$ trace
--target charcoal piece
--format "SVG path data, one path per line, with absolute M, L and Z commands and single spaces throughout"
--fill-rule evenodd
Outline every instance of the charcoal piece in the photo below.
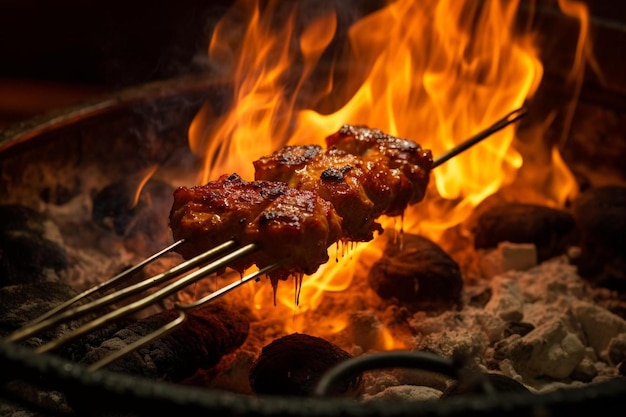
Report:
M 54 240 L 60 238 L 60 233 L 54 224 L 42 214 L 30 208 L 17 205 L 0 206 L 0 286 L 40 281 L 46 278 L 49 271 L 61 271 L 69 265 L 64 247 Z
M 42 281 L 42 282 L 11 285 L 0 288 L 0 312 L 0 337 L 5 336 L 21 328 L 37 318 L 76 296 L 76 291 L 66 284 L 55 281 Z M 117 325 L 123 325 L 124 319 L 119 322 L 100 327 L 82 338 L 77 342 L 68 343 L 55 352 L 58 355 L 70 360 L 82 359 L 90 346 L 109 337 L 118 329 Z M 20 343 L 35 348 L 49 341 L 60 338 L 76 328 L 81 323 L 76 321 L 65 321 L 50 328 L 38 332 Z M 100 311 L 101 315 L 111 310 L 110 309 L 105 308 Z
M 44 239 L 37 234 L 26 231 L 24 232 L 8 232 L 0 234 L 0 285 L 8 285 L 26 282 L 34 282 L 42 280 L 47 277 L 47 270 L 61 271 L 67 267 L 67 258 L 64 248 L 54 242 Z
M 352 357 L 351 355 L 336 345 L 324 339 L 306 334 L 294 333 L 275 340 L 263 348 L 260 355 L 252 366 L 249 379 L 253 390 L 256 394 L 293 396 L 300 397 L 311 396 L 319 380 L 324 373 L 340 362 Z M 356 390 L 361 383 L 361 376 L 358 375 L 338 382 L 331 391 L 332 395 L 342 395 Z
M 93 198 L 92 218 L 94 222 L 104 228 L 113 230 L 117 235 L 124 235 L 139 209 L 138 203 L 134 201 L 137 186 L 124 181 L 119 181 L 105 187 L 96 194 Z
M 11 231 L 30 231 L 39 235 L 44 235 L 46 232 L 46 224 L 47 219 L 45 215 L 29 207 L 18 205 L 2 205 L 0 208 L 0 232 Z
M 105 369 L 153 379 L 178 382 L 192 375 L 199 369 L 207 369 L 216 365 L 223 356 L 232 352 L 243 344 L 249 334 L 249 319 L 245 311 L 228 307 L 220 302 L 209 304 L 189 313 L 184 323 L 172 332 L 133 352 L 110 364 Z M 178 317 L 178 311 L 168 310 L 134 322 L 118 331 L 110 338 L 88 352 L 80 363 L 90 364 L 156 330 L 168 322 Z
M 476 294 L 470 295 L 470 296 L 467 302 L 468 306 L 479 308 L 484 308 L 490 300 L 493 295 L 493 289 L 490 287 L 488 287 Z
M 514 335 L 524 336 L 532 331 L 535 327 L 533 324 L 525 322 L 508 322 L 504 330 L 504 338 Z
M 67 300 L 73 297 L 76 293 L 73 289 L 63 283 L 43 281 L 38 283 L 22 284 L 0 287 L 0 330 L 0 336 L 4 336 L 19 328 Z M 58 337 L 68 330 L 70 325 L 63 324 L 58 327 L 48 330 L 36 335 L 32 340 L 28 340 L 27 344 L 38 347 L 42 342 Z
M 463 280 L 459 265 L 444 251 L 435 243 L 424 237 L 406 233 L 400 243 L 391 239 L 387 242 L 382 258 L 373 265 L 368 275 L 369 285 L 380 297 L 406 307 L 411 310 L 438 310 L 450 308 L 460 303 L 463 286 Z
M 464 395 L 462 396 L 485 394 L 481 379 L 486 378 L 487 382 L 491 385 L 494 391 L 498 393 L 510 393 L 514 392 L 525 393 L 531 392 L 527 387 L 518 381 L 504 375 L 495 373 L 487 373 L 479 375 L 469 376 L 450 385 L 443 393 L 440 398 L 441 399 Z
M 135 233 L 141 233 L 151 238 L 157 238 L 168 231 L 168 216 L 172 197 L 173 189 L 170 185 L 152 178 L 143 184 L 143 177 L 127 178 L 127 179 L 110 184 L 98 192 L 93 199 L 92 220 L 103 228 L 113 230 L 117 235 L 126 236 Z M 137 199 L 137 190 L 141 191 Z
M 474 248 L 479 249 L 495 249 L 500 242 L 523 243 L 531 243 L 536 246 L 538 262 L 541 262 L 566 253 L 567 249 L 578 241 L 576 224 L 571 214 L 563 210 L 538 205 L 521 203 L 508 203 L 489 208 L 479 215 L 473 228 L 474 238 Z
M 626 230 L 626 187 L 620 186 L 605 186 L 588 189 L 574 200 L 572 206 L 572 212 L 581 234 L 581 254 L 574 261 L 581 276 L 598 286 L 613 289 L 622 293 L 626 293 L 626 246 L 625 242 Z

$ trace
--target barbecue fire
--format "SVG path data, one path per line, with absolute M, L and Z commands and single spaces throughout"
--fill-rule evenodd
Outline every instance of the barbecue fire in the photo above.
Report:
M 207 52 L 216 69 L 232 76 L 232 105 L 228 111 L 217 114 L 207 102 L 189 128 L 191 149 L 205 160 L 204 170 L 198 177 L 199 184 L 234 171 L 247 180 L 255 177 L 250 163 L 284 146 L 323 145 L 323 140 L 345 123 L 370 125 L 390 134 L 413 139 L 437 157 L 533 97 L 541 81 L 543 71 L 530 16 L 517 1 L 467 2 L 438 0 L 420 1 L 396 1 L 349 24 L 339 3 L 326 7 L 305 2 L 297 6 L 275 1 L 261 2 L 242 0 L 217 25 Z M 481 200 L 521 178 L 522 156 L 513 146 L 516 132 L 510 127 L 452 160 L 432 173 L 432 184 L 424 201 L 403 211 L 400 216 L 380 219 L 387 234 L 416 233 L 440 241 L 445 234 L 467 220 Z M 326 292 L 338 292 L 349 288 L 358 264 L 379 258 L 383 247 L 380 239 L 369 244 L 353 244 L 336 255 L 313 276 L 305 278 L 297 307 L 294 303 L 293 290 L 287 286 L 279 287 L 280 315 L 291 318 L 284 325 L 293 332 L 310 328 L 298 314 L 317 308 Z M 550 185 L 541 188 L 541 202 L 555 206 L 572 196 L 574 184 L 557 151 L 539 149 L 553 160 L 540 180 L 533 174 L 525 180 Z M 263 312 L 272 301 L 271 291 L 260 285 L 254 303 Z M 348 321 L 345 313 L 332 314 L 327 331 L 334 332 L 343 329 Z M 586 33 L 582 30 L 577 63 L 584 59 Z M 577 2 L 561 1 L 564 11 L 581 10 Z M 573 69 L 572 79 L 580 79 L 582 66 Z M 540 129 L 533 134 L 541 138 Z
M 550 13 L 559 12 L 579 27 L 566 81 L 558 79 L 560 90 L 570 91 L 566 104 L 546 103 L 541 37 L 532 21 L 543 2 L 530 0 L 396 0 L 360 8 L 352 2 L 328 1 L 237 0 L 214 28 L 208 50 L 211 77 L 190 97 L 142 107 L 156 123 L 133 143 L 127 131 L 135 130 L 124 113 L 101 129 L 95 122 L 29 150 L 21 157 L 0 159 L 1 188 L 11 196 L 0 209 L 2 299 L 10 301 L 0 309 L 1 342 L 29 344 L 36 355 L 54 352 L 97 371 L 102 368 L 183 384 L 247 394 L 312 395 L 315 380 L 336 362 L 399 349 L 467 360 L 467 370 L 488 373 L 503 384 L 519 383 L 520 389 L 542 392 L 615 378 L 626 373 L 623 252 L 625 189 L 606 180 L 592 181 L 566 158 L 573 146 L 566 146 L 586 67 L 597 70 L 592 55 L 586 9 L 580 0 L 548 0 Z M 454 380 L 442 376 L 426 388 L 422 377 L 391 371 L 377 375 L 357 375 L 340 392 L 363 400 L 402 397 L 407 386 L 431 389 L 432 400 L 455 394 Z M 516 109 L 524 108 L 525 124 L 507 126 L 441 164 L 439 157 Z M 108 277 L 128 277 L 57 315 L 26 323 Z M 107 292 L 118 284 L 131 299 L 127 305 Z M 90 306 L 109 308 L 92 323 Z M 598 169 L 598 156 L 584 168 Z M 160 130 L 173 118 L 177 128 Z M 267 386 L 280 373 L 280 385 Z M 168 320 L 179 328 L 160 327 Z

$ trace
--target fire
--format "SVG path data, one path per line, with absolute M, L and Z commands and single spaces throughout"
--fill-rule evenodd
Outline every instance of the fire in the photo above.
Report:
M 224 114 L 212 114 L 208 105 L 199 113 L 190 128 L 190 147 L 206 161 L 199 180 L 203 183 L 222 174 L 236 172 L 248 180 L 254 176 L 252 161 L 286 144 L 324 144 L 324 138 L 345 123 L 370 125 L 396 136 L 413 139 L 437 157 L 533 97 L 544 75 L 537 40 L 531 28 L 534 2 L 524 2 L 529 9 L 522 10 L 520 0 L 471 1 L 455 0 L 398 0 L 347 25 L 342 2 L 324 6 L 324 2 L 294 2 L 239 0 L 217 25 L 207 52 L 217 71 L 229 77 L 233 88 L 232 105 Z M 409 208 L 402 219 L 381 219 L 385 229 L 419 233 L 437 240 L 444 231 L 461 223 L 482 200 L 513 181 L 524 160 L 514 147 L 515 129 L 508 127 L 433 171 L 429 193 L 424 202 Z M 305 277 L 297 307 L 294 302 L 293 289 L 286 285 L 279 286 L 278 304 L 298 313 L 314 310 L 322 301 L 322 292 L 346 290 L 351 284 L 360 257 L 379 257 L 380 249 L 373 243 L 334 248 L 336 261 L 323 265 L 314 277 Z M 555 151 L 551 153 L 549 199 L 563 203 L 572 189 L 573 179 Z M 559 6 L 567 13 L 586 20 L 586 7 L 579 1 L 559 0 Z M 254 300 L 261 309 L 272 304 L 269 285 L 260 286 Z M 582 61 L 588 34 L 583 22 L 577 59 Z M 345 315 L 335 314 L 331 328 L 345 328 Z M 572 79 L 580 79 L 581 61 L 572 66 Z M 302 326 L 295 316 L 290 326 Z
M 139 183 L 136 189 L 132 202 L 132 207 L 135 207 L 138 203 L 140 199 L 141 195 L 143 189 L 146 184 L 155 173 L 159 167 L 155 164 L 149 168 L 147 172 L 140 178 Z

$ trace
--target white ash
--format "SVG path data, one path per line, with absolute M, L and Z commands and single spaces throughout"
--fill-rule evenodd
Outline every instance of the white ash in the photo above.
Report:
M 501 274 L 510 270 L 525 270 L 537 265 L 537 250 L 534 244 L 523 243 L 501 242 L 498 246 L 496 250 L 492 250 L 480 251 L 482 255 L 479 260 L 481 271 L 485 276 L 490 277 Z
M 479 368 L 498 371 L 513 378 L 538 391 L 552 389 L 557 386 L 575 386 L 582 382 L 590 382 L 617 375 L 616 366 L 623 358 L 623 348 L 626 342 L 626 322 L 621 318 L 594 304 L 590 289 L 566 257 L 554 259 L 524 271 L 511 270 L 492 277 L 487 284 L 493 295 L 484 308 L 467 306 L 461 311 L 449 311 L 437 316 L 429 317 L 422 313 L 416 314 L 410 324 L 415 334 L 413 348 L 417 350 L 429 350 L 447 357 L 457 354 L 472 358 Z M 509 322 L 523 322 L 532 324 L 535 329 L 524 335 L 514 334 L 507 336 L 504 330 Z M 498 363 L 497 369 L 493 369 L 493 363 Z
M 351 341 L 356 347 L 352 349 L 354 353 L 356 351 L 384 350 L 385 343 L 383 333 L 383 325 L 379 318 L 376 316 L 372 310 L 366 310 L 354 313 L 350 317 L 350 325 Z
M 426 386 L 406 385 L 398 385 L 389 387 L 373 395 L 363 395 L 362 398 L 364 401 L 375 400 L 385 400 L 408 401 L 415 401 L 436 400 L 440 398 L 443 392 Z

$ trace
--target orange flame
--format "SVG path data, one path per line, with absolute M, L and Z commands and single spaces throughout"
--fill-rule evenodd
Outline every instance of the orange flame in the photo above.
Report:
M 544 74 L 530 22 L 521 25 L 520 0 L 473 1 L 453 0 L 397 0 L 357 21 L 343 34 L 339 10 L 320 6 L 306 10 L 296 2 L 267 1 L 239 0 L 217 26 L 209 48 L 209 55 L 217 70 L 232 75 L 233 105 L 224 115 L 214 116 L 205 107 L 190 126 L 190 147 L 205 160 L 202 183 L 224 173 L 237 172 L 245 178 L 254 178 L 252 161 L 287 144 L 324 144 L 324 138 L 345 123 L 370 125 L 397 136 L 409 138 L 432 150 L 436 157 L 523 104 L 536 92 Z M 381 219 L 385 228 L 416 232 L 436 239 L 446 230 L 464 221 L 479 202 L 513 180 L 523 161 L 512 145 L 515 135 L 514 129 L 509 127 L 434 170 L 429 195 L 423 203 L 409 208 L 402 219 Z M 290 311 L 305 312 L 313 309 L 322 302 L 322 291 L 342 291 L 349 287 L 361 255 L 375 258 L 381 251 L 373 244 L 360 244 L 347 249 L 338 246 L 336 256 L 340 261 L 323 265 L 315 276 L 305 278 L 298 307 L 294 305 L 293 289 L 286 285 L 279 286 L 278 301 Z M 271 304 L 270 289 L 266 286 L 256 295 L 255 302 L 260 308 Z M 561 8 L 582 17 L 580 2 L 560 0 Z M 337 314 L 331 328 L 340 329 L 347 325 L 346 315 Z M 562 163 L 553 178 L 571 177 Z M 292 320 L 291 326 L 299 326 L 298 320 Z M 558 151 L 552 158 L 559 162 Z
M 148 169 L 139 179 L 139 183 L 135 191 L 131 207 L 135 207 L 139 203 L 141 195 L 143 189 L 147 183 L 153 176 L 155 174 L 159 167 L 156 163 Z

